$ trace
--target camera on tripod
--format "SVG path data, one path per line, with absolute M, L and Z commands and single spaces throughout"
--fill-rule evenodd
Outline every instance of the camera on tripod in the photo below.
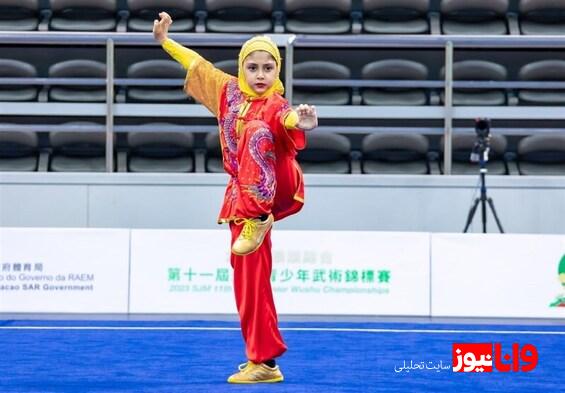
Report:
M 487 203 L 490 208 L 494 217 L 500 233 L 504 233 L 503 229 L 494 206 L 493 199 L 487 196 L 486 177 L 487 170 L 486 165 L 490 148 L 490 119 L 484 118 L 477 118 L 475 121 L 475 130 L 477 138 L 473 147 L 470 159 L 473 162 L 479 162 L 480 166 L 479 175 L 480 173 L 480 197 L 475 198 L 474 202 L 468 213 L 466 224 L 463 232 L 466 233 L 472 222 L 475 213 L 479 204 L 481 205 L 481 212 L 483 233 L 487 233 Z
M 479 118 L 475 120 L 475 130 L 477 138 L 471 152 L 470 159 L 471 162 L 487 162 L 490 149 L 490 127 L 491 123 L 489 118 Z

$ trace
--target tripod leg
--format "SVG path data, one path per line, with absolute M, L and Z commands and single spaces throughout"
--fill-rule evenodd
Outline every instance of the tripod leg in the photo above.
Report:
M 487 209 L 486 202 L 486 193 L 483 195 L 481 195 L 481 211 L 482 225 L 483 233 L 487 233 L 487 224 L 486 207 Z
M 472 221 L 477 208 L 480 200 L 480 198 L 476 198 L 473 204 L 468 213 L 468 215 L 465 227 L 463 231 L 463 233 L 466 233 Z
M 500 233 L 504 233 L 501 223 L 496 212 L 492 198 L 488 198 L 487 200 L 491 210 L 494 217 Z

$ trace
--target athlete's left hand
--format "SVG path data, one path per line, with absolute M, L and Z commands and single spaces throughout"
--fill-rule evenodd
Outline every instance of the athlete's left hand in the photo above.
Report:
M 303 130 L 309 130 L 313 129 L 318 126 L 318 121 L 315 106 L 311 105 L 302 104 L 297 107 L 296 111 L 299 117 L 299 121 L 297 127 Z

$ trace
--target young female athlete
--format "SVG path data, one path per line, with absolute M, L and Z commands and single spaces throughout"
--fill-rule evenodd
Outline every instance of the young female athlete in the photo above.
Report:
M 316 107 L 301 104 L 293 110 L 283 96 L 284 88 L 279 78 L 282 61 L 278 48 L 272 40 L 265 36 L 257 36 L 244 43 L 240 51 L 238 77 L 231 76 L 216 68 L 196 52 L 177 43 L 168 37 L 168 31 L 173 19 L 163 11 L 154 22 L 153 34 L 155 38 L 169 54 L 186 69 L 185 91 L 212 112 L 218 121 L 224 168 L 230 177 L 218 221 L 229 224 L 231 235 L 231 264 L 234 270 L 234 284 L 235 296 L 248 361 L 239 367 L 239 371 L 228 378 L 229 383 L 254 383 L 281 382 L 284 378 L 275 360 L 288 349 L 280 334 L 270 281 L 272 262 L 270 230 L 274 222 L 299 211 L 304 203 L 304 189 L 302 172 L 295 158 L 297 151 L 305 147 L 305 131 L 317 127 Z

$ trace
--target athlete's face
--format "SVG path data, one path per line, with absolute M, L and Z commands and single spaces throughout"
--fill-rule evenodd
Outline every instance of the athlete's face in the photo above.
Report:
M 244 76 L 247 83 L 255 93 L 260 95 L 269 89 L 275 82 L 277 75 L 277 68 L 275 60 L 268 52 L 262 51 L 254 51 L 247 56 L 243 62 Z

